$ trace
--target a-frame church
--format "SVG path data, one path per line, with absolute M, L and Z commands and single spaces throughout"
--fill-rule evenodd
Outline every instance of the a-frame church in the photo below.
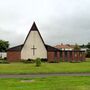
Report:
M 60 50 L 56 48 L 49 45 L 47 45 L 45 44 L 43 39 L 35 23 L 36 22 L 34 22 L 24 42 L 24 44 L 10 48 L 7 50 L 7 58 L 9 62 L 12 62 L 24 60 L 33 59 L 40 58 L 48 61 L 49 62 L 58 62 L 62 60 L 63 61 L 84 61 L 85 59 L 85 53 L 86 52 L 82 51 L 77 50 L 79 51 L 71 50 L 73 51 L 67 50 L 69 51 L 61 50 Z

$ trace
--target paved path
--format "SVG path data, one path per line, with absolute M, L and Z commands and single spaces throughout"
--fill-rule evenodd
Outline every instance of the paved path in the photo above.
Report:
M 11 74 L 0 74 L 0 78 L 31 78 L 40 77 L 44 77 L 57 76 L 90 76 L 90 73 L 53 73 L 49 74 L 13 74 L 15 75 Z

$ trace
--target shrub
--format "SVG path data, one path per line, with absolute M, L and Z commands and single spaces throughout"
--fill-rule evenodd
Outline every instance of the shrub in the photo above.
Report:
M 26 63 L 34 63 L 35 61 L 35 60 L 28 58 L 30 59 L 25 60 L 21 60 L 21 62 Z
M 70 63 L 80 63 L 82 61 L 78 61 L 74 60 L 72 61 L 71 59 Z
M 3 64 L 8 64 L 9 62 L 7 60 L 3 59 L 1 61 L 0 59 L 0 63 Z
M 27 61 L 31 61 L 30 57 L 29 59 L 28 57 Z
M 41 65 L 41 60 L 42 59 L 38 58 L 36 60 L 36 67 L 42 66 Z
M 7 57 L 4 57 L 4 60 L 7 60 Z
M 47 62 L 47 59 L 42 58 L 41 61 L 42 62 Z

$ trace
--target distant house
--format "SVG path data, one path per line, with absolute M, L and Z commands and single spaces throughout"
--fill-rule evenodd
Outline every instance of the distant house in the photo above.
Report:
M 58 62 L 62 60 L 63 61 L 84 61 L 85 59 L 85 52 L 80 50 L 71 50 L 73 49 L 68 46 L 67 47 L 62 45 L 60 45 L 64 48 L 56 48 L 59 46 L 55 47 L 51 46 L 46 44 L 45 43 L 35 23 L 36 22 L 34 22 L 24 42 L 22 45 L 19 45 L 8 49 L 7 52 L 7 58 L 9 62 L 22 61 L 20 60 L 34 59 L 39 58 L 47 60 L 49 62 Z
M 53 46 L 56 48 L 62 50 L 73 50 L 73 47 L 75 47 L 68 44 L 64 44 L 62 43 L 59 45 Z
M 81 48 L 81 50 L 87 52 L 87 49 L 89 48 Z
M 7 57 L 7 53 L 5 52 L 0 52 L 0 58 L 4 58 Z

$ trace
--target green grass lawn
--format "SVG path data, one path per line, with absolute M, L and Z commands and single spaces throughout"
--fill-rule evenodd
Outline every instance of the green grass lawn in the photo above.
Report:
M 12 79 L 14 78 L 9 79 L 5 78 L 6 79 L 0 79 L 0 90 L 90 90 L 90 77 L 86 76 L 88 77 L 83 76 L 73 77 L 69 76 L 67 77 L 62 76 L 58 77 L 53 77 L 39 78 L 23 78 L 25 79 L 21 78 L 18 78 L 14 79 L 16 78 Z M 32 82 L 29 81 L 32 80 Z
M 41 67 L 36 67 L 35 64 L 30 64 L 20 63 L 16 63 L 4 64 L 0 64 L 0 74 L 23 74 L 38 73 L 62 73 L 77 72 L 90 72 L 90 59 L 87 60 L 89 61 L 78 63 L 71 63 L 67 62 L 53 63 L 42 63 Z

